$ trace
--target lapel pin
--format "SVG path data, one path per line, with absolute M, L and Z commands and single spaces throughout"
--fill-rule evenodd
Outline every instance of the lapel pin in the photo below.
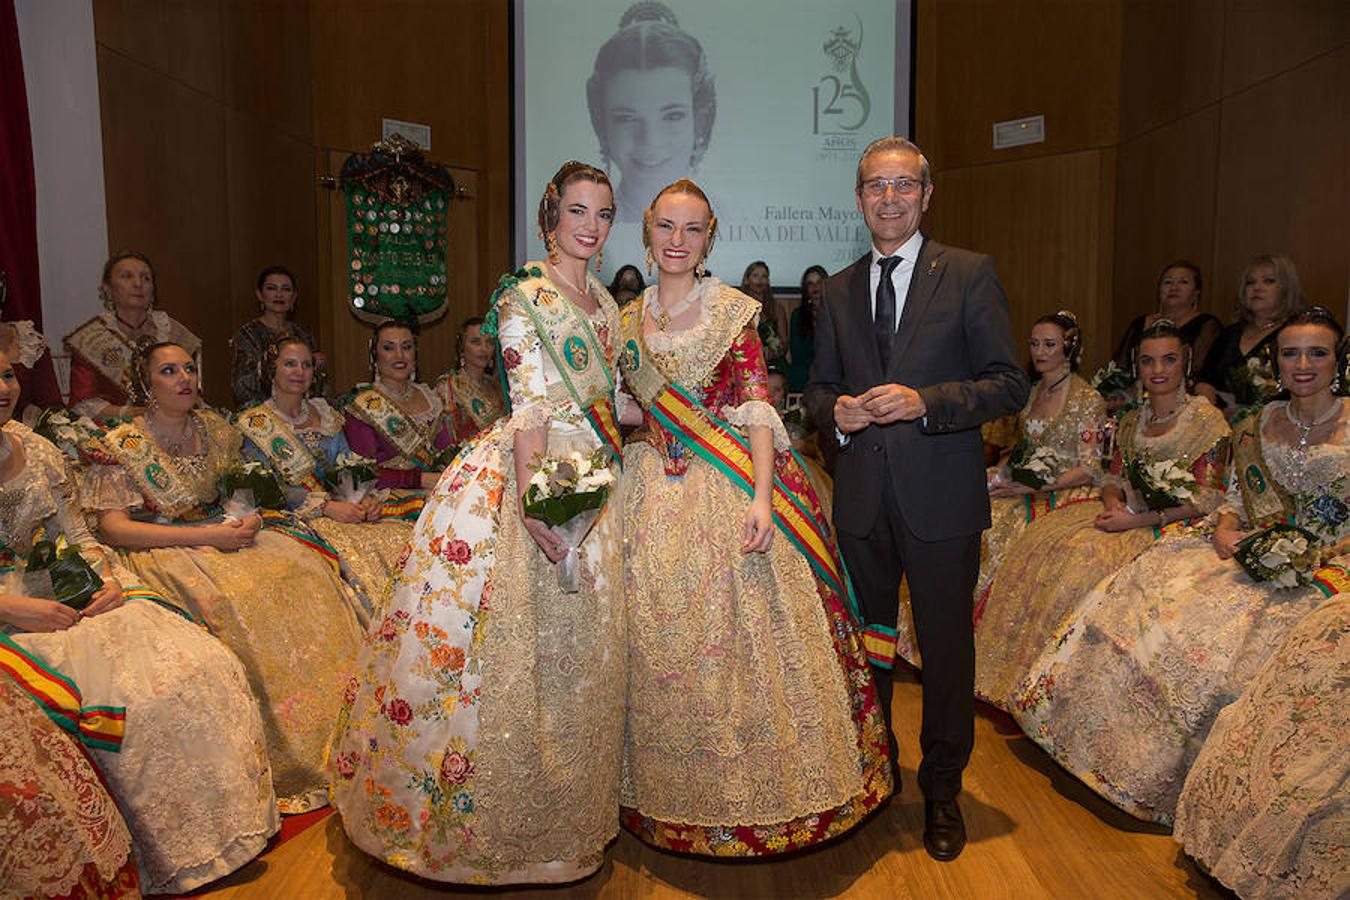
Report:
M 936 259 L 930 261 L 930 263 L 927 274 L 931 277 L 933 275 L 937 266 L 938 262 Z

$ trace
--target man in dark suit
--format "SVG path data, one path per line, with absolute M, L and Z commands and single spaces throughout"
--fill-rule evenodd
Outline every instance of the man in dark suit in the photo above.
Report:
M 864 639 L 889 728 L 899 584 L 907 576 L 917 640 L 924 665 L 919 783 L 925 798 L 925 848 L 938 860 L 954 859 L 965 846 L 965 828 L 956 799 L 973 744 L 974 661 L 972 595 L 978 572 L 981 532 L 991 524 L 979 425 L 1022 408 L 1029 382 L 1017 359 L 1006 299 L 990 257 L 937 244 L 918 231 L 933 192 L 927 160 L 913 143 L 893 136 L 871 143 L 858 164 L 856 200 L 874 242 L 870 253 L 827 280 L 816 327 L 816 353 L 804 401 L 823 435 L 835 435 L 841 447 L 835 465 L 834 519 L 840 547 L 864 615 Z

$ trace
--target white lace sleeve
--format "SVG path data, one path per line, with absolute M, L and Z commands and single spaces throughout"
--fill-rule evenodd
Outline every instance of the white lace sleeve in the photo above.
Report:
M 743 432 L 752 426 L 767 426 L 773 434 L 774 449 L 781 452 L 791 448 L 791 443 L 779 415 L 772 405 L 762 400 L 749 400 L 736 407 L 724 409 L 723 414 L 727 422 Z

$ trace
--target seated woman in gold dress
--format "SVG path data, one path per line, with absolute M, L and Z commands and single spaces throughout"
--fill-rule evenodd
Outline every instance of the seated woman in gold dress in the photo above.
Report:
M 264 530 L 259 515 L 221 519 L 218 504 L 220 478 L 240 463 L 241 434 L 217 414 L 198 408 L 198 375 L 191 356 L 176 344 L 153 344 L 138 353 L 133 363 L 134 402 L 147 411 L 87 444 L 82 499 L 104 542 L 118 549 L 118 558 L 137 578 L 202 620 L 243 662 L 250 686 L 260 702 L 278 802 L 282 813 L 304 812 L 328 803 L 323 759 L 341 701 L 341 687 L 359 645 L 358 602 L 340 578 L 335 562 L 269 526 Z
M 506 413 L 501 384 L 495 370 L 496 341 L 490 336 L 482 333 L 484 316 L 472 316 L 464 321 L 456 338 L 457 354 L 456 368 L 436 381 L 435 391 L 442 403 L 453 443 L 460 446 L 489 427 Z
M 243 456 L 267 463 L 287 490 L 288 506 L 338 554 L 349 582 L 363 599 L 362 626 L 369 623 L 369 614 L 381 606 L 400 564 L 400 556 L 412 530 L 412 523 L 388 508 L 379 492 L 354 496 L 362 488 L 349 473 L 344 485 L 339 467 L 350 454 L 343 430 L 344 418 L 321 398 L 308 398 L 315 371 L 314 356 L 304 338 L 283 336 L 273 341 L 262 354 L 260 384 L 271 394 L 267 400 L 238 414 L 237 426 L 244 436 Z M 338 496 L 333 491 L 352 492 L 348 497 Z
M 1218 410 L 1206 401 L 1188 394 L 1184 386 L 1190 356 L 1178 329 L 1165 319 L 1144 330 L 1137 356 L 1138 374 L 1149 395 L 1146 404 L 1121 416 L 1109 475 L 1104 478 L 1100 501 L 1076 503 L 1041 516 L 1010 543 L 992 583 L 976 635 L 976 692 L 989 702 L 1008 710 L 1012 693 L 1061 622 L 1102 578 L 1118 570 L 1144 551 L 1167 526 L 1213 512 L 1222 500 L 1229 455 L 1229 428 Z
M 63 456 L 56 447 L 10 417 L 19 396 L 10 360 L 0 353 L 0 538 L 0 630 L 24 651 L 77 682 L 85 709 L 125 709 L 125 733 L 116 744 L 90 742 L 92 754 L 132 828 L 143 891 L 181 893 L 235 870 L 261 851 L 279 825 L 258 709 L 238 660 L 215 638 L 132 579 L 88 533 Z M 66 541 L 98 572 L 104 583 L 81 610 L 55 600 L 36 571 L 23 574 L 24 562 L 37 540 Z
M 711 856 L 764 856 L 805 848 L 849 831 L 889 796 L 894 788 L 886 731 L 850 603 L 852 596 L 829 526 L 769 398 L 765 362 L 756 323 L 761 304 L 712 277 L 699 277 L 717 226 L 705 194 L 693 181 L 680 180 L 662 190 L 647 212 L 645 234 L 660 280 L 623 311 L 622 364 L 627 385 L 645 412 L 644 422 L 625 444 L 625 580 L 629 625 L 628 719 L 622 799 L 624 826 L 656 847 Z

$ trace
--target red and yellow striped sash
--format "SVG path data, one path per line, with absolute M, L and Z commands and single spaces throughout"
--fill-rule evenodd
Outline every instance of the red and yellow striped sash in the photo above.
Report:
M 114 752 L 120 751 L 125 731 L 125 707 L 85 706 L 79 689 L 72 680 L 45 665 L 39 658 L 25 650 L 6 635 L 0 633 L 0 673 L 8 676 L 22 689 L 30 695 L 57 725 L 77 738 L 88 747 Z
M 679 385 L 668 383 L 652 401 L 649 409 L 658 422 L 698 455 L 724 473 L 740 489 L 752 497 L 754 493 L 753 465 L 748 444 L 732 427 L 718 419 Z M 817 575 L 833 590 L 846 600 L 855 621 L 859 619 L 857 603 L 836 546 L 810 512 L 811 498 L 800 496 L 775 475 L 771 502 L 775 525 L 804 555 Z

